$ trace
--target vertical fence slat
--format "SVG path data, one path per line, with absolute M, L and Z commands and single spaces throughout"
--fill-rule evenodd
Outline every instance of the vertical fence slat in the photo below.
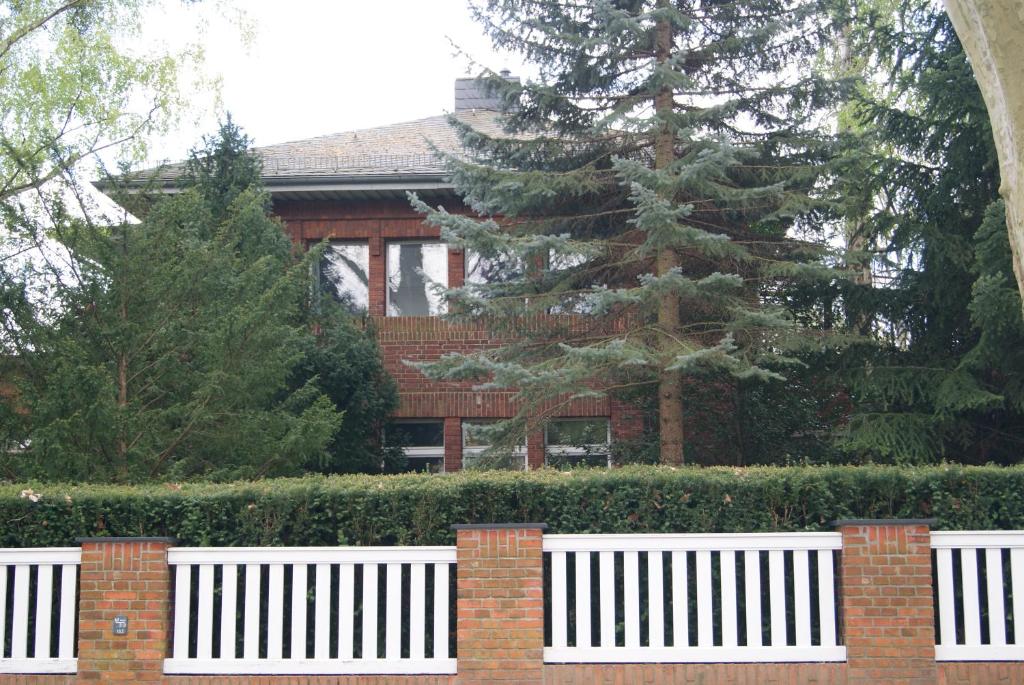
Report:
M 721 600 L 722 612 L 722 633 L 723 647 L 734 647 L 738 645 L 737 621 L 736 563 L 734 550 L 725 550 L 720 553 L 720 570 L 721 576 L 720 583 L 722 596 Z
M 0 659 L 4 658 L 5 654 L 6 640 L 7 591 L 9 566 L 5 565 L 0 565 Z
M 220 630 L 220 650 L 221 658 L 232 659 L 236 657 L 236 618 L 237 596 L 237 564 L 223 564 L 222 569 L 221 623 Z
M 174 636 L 173 653 L 175 658 L 184 659 L 188 657 L 191 592 L 191 566 L 187 564 L 181 564 L 176 567 L 176 576 L 174 600 Z
M 615 630 L 615 598 L 614 575 L 614 559 L 613 552 L 601 551 L 599 555 L 600 597 L 600 607 L 601 647 L 614 647 L 616 643 Z
M 284 585 L 284 564 L 270 564 L 268 586 L 267 649 L 267 659 L 281 659 L 282 653 L 283 607 Z
M 330 564 L 324 563 L 319 563 L 315 565 L 314 578 L 315 587 L 314 606 L 314 658 L 318 660 L 326 660 L 329 656 L 329 639 L 330 635 L 329 622 L 330 618 L 331 570 Z M 343 593 L 345 588 L 343 584 L 338 592 Z
M 425 654 L 425 596 L 426 592 L 425 573 L 425 563 L 413 563 L 410 568 L 410 653 L 410 659 L 423 659 Z
M 197 613 L 197 659 L 210 659 L 212 655 L 212 635 L 213 621 L 212 617 L 213 603 L 213 581 L 214 569 L 212 564 L 200 564 L 199 570 Z
M 962 586 L 964 613 L 964 623 L 965 645 L 977 645 L 981 644 L 979 591 L 977 567 L 977 556 L 975 548 L 960 549 L 962 569 Z
M 648 556 L 649 645 L 654 648 L 664 647 L 664 621 L 663 588 L 664 584 L 663 573 L 663 555 L 661 551 L 649 551 Z
M 947 548 L 936 549 L 936 556 L 939 612 L 940 626 L 939 645 L 956 645 L 954 593 L 953 570 L 952 550 Z
M 754 647 L 759 647 L 763 645 L 762 634 L 760 552 L 756 550 L 745 550 L 744 555 L 745 609 L 747 646 Z
M 820 646 L 829 647 L 836 645 L 836 610 L 834 584 L 834 573 L 833 554 L 832 550 L 818 550 L 818 591 L 820 626 Z
M 576 643 L 578 647 L 592 647 L 591 628 L 591 616 L 590 611 L 592 598 L 591 593 L 591 556 L 589 552 L 575 552 L 576 600 Z
M 688 610 L 689 602 L 688 598 L 687 555 L 685 551 L 673 551 L 671 564 L 672 570 L 672 582 L 673 604 L 672 608 L 673 632 L 674 647 L 684 647 L 689 646 L 689 639 Z
M 1002 551 L 998 548 L 991 548 L 986 550 L 986 569 L 990 641 L 992 645 L 1006 645 L 1006 635 L 1005 612 L 1003 593 L 1004 577 L 1002 561 Z
M 34 658 L 50 658 L 50 632 L 52 616 L 52 598 L 53 566 L 49 564 L 42 564 L 37 567 L 37 578 L 34 653 Z
M 637 648 L 640 644 L 639 559 L 639 552 L 624 552 L 624 589 L 625 647 L 630 648 Z
M 439 563 L 434 565 L 435 582 L 434 587 L 434 632 L 433 636 L 434 658 L 439 659 L 448 658 L 449 612 L 449 563 Z
M 566 585 L 566 552 L 556 551 L 551 554 L 551 609 L 552 647 L 565 647 L 567 643 L 567 608 Z
M 343 660 L 352 659 L 354 647 L 354 609 L 355 585 L 354 581 L 355 565 L 350 563 L 342 563 L 339 569 L 339 600 L 338 619 L 339 623 L 338 634 L 339 638 L 338 649 L 338 658 Z M 330 576 L 328 568 L 327 581 L 327 599 L 325 599 L 325 613 L 329 613 L 329 586 Z M 325 616 L 324 625 L 325 634 L 327 631 L 328 616 Z M 327 641 L 325 636 L 325 646 Z
M 807 647 L 811 645 L 811 625 L 809 567 L 808 550 L 794 550 L 793 555 L 794 578 L 795 628 L 796 646 L 801 647 Z
M 29 593 L 30 565 L 19 564 L 15 566 L 14 583 L 14 594 L 12 624 L 12 658 L 27 658 L 27 636 L 29 609 Z
M 703 647 L 713 646 L 712 586 L 711 575 L 711 552 L 707 550 L 697 550 L 696 555 L 696 579 L 698 646 Z
M 365 563 L 363 567 L 363 611 L 362 634 L 362 659 L 377 659 L 377 609 L 378 595 L 377 591 L 378 579 L 378 566 L 374 563 Z
M 243 658 L 247 660 L 256 660 L 259 654 L 260 596 L 260 585 L 261 569 L 258 564 L 246 564 L 245 585 L 245 605 L 243 643 Z
M 386 567 L 385 624 L 385 659 L 394 660 L 400 658 L 401 636 L 401 610 L 402 606 L 401 583 L 401 565 L 396 563 L 388 563 Z
M 1012 601 L 1015 641 L 1018 646 L 1024 643 L 1024 549 L 1014 548 L 1010 550 L 1010 565 L 1012 588 Z
M 293 568 L 291 613 L 291 644 L 290 659 L 306 659 L 307 611 L 307 566 L 303 564 L 294 564 Z
M 785 603 L 784 563 L 784 552 L 780 550 L 769 550 L 769 593 L 771 620 L 771 646 L 785 646 L 787 642 L 787 629 Z
M 58 659 L 73 659 L 74 649 L 75 622 L 77 603 L 77 564 L 63 564 L 61 568 L 60 613 L 58 631 Z M 0 566 L 0 593 L 6 594 L 3 580 L 6 576 L 5 567 Z M 5 616 L 3 609 L 3 600 L 0 600 L 0 624 Z M 3 630 L 0 626 L 0 645 L 3 645 Z

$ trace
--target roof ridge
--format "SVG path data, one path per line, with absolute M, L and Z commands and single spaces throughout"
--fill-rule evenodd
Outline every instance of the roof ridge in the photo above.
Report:
M 440 115 L 435 115 L 418 119 L 403 121 L 385 125 L 346 130 L 312 137 L 279 142 L 267 145 L 254 146 L 253 151 L 257 151 L 272 147 L 332 139 L 341 136 L 381 130 L 392 129 L 402 126 L 409 126 L 419 124 L 433 120 L 447 120 L 450 115 L 448 112 Z

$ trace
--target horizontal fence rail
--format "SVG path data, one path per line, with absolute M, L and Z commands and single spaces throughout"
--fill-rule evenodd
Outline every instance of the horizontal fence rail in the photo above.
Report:
M 935 570 L 936 640 L 936 659 L 940 661 L 1024 661 L 1024 532 L 958 531 L 954 532 L 932 532 L 933 566 Z
M 545 535 L 547 618 L 544 658 L 548 663 L 749 662 L 845 661 L 846 653 L 837 632 L 835 556 L 843 543 L 839 533 L 762 534 L 574 535 Z
M 49 673 L 75 673 L 77 669 L 76 648 L 76 632 L 78 605 L 78 568 L 81 558 L 81 548 L 24 548 L 20 549 L 0 549 L 0 673 L 42 674 Z
M 452 625 L 455 547 L 333 547 L 329 548 L 170 548 L 167 559 L 174 569 L 175 600 L 172 657 L 164 661 L 166 674 L 447 674 L 456 673 Z

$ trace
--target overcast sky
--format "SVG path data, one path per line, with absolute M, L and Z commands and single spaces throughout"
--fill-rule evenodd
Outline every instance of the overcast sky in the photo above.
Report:
M 253 27 L 252 38 L 247 45 L 229 11 L 204 3 L 185 7 L 173 1 L 146 18 L 145 40 L 152 46 L 176 46 L 186 39 L 196 40 L 204 47 L 206 75 L 221 78 L 221 112 L 228 110 L 259 146 L 437 115 L 452 109 L 454 78 L 469 75 L 469 59 L 456 55 L 452 42 L 489 69 L 509 68 L 519 76 L 525 71 L 519 58 L 494 52 L 478 24 L 472 20 L 465 0 L 235 0 Z M 165 139 L 153 140 L 152 159 L 181 159 L 201 134 L 215 129 L 217 107 L 207 92 L 197 92 L 180 129 Z

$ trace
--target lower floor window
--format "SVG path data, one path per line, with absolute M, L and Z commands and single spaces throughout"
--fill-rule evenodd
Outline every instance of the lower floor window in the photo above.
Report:
M 384 432 L 384 446 L 401 448 L 407 461 L 407 472 L 431 472 L 438 473 L 444 471 L 444 422 L 440 420 L 398 420 L 387 425 Z
M 568 418 L 551 420 L 545 430 L 545 462 L 554 467 L 583 465 L 602 466 L 610 465 L 610 428 L 608 418 L 602 417 Z
M 464 420 L 462 424 L 462 465 L 463 469 L 482 468 L 500 468 L 525 470 L 527 453 L 525 445 L 517 446 L 510 449 L 499 449 L 486 453 L 492 446 L 492 440 L 486 430 L 488 426 L 493 426 L 496 421 Z

